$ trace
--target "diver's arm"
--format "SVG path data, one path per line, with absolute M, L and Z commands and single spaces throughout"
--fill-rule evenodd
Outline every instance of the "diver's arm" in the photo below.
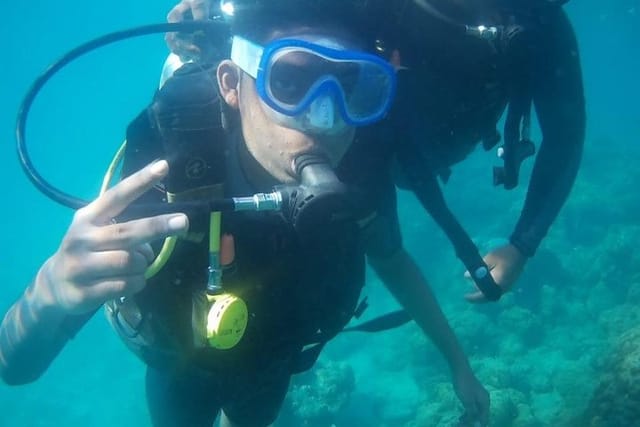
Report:
M 57 251 L 41 268 L 33 284 L 9 311 L 0 326 L 0 377 L 9 384 L 21 384 L 35 380 L 43 373 L 64 346 L 68 338 L 81 328 L 96 310 L 107 301 L 136 293 L 143 289 L 146 283 L 144 273 L 155 257 L 148 242 L 186 233 L 189 219 L 183 214 L 167 214 L 117 223 L 113 221 L 131 203 L 159 182 L 168 172 L 167 161 L 159 161 L 126 178 L 84 208 L 78 210 Z
M 470 370 L 468 361 L 435 298 L 426 279 L 412 257 L 404 249 L 397 212 L 397 204 L 395 188 L 390 178 L 382 179 L 377 183 L 371 183 L 368 188 L 376 188 L 378 197 L 376 216 L 362 228 L 368 261 L 385 285 L 412 318 L 440 350 L 454 373 Z
M 463 371 L 470 370 L 468 360 L 429 286 L 426 279 L 413 259 L 404 248 L 400 248 L 393 255 L 386 257 L 368 257 L 368 261 L 389 290 L 411 317 L 431 340 L 447 361 L 452 371 L 456 375 Z
M 481 426 L 488 425 L 490 401 L 489 394 L 476 377 L 463 350 L 443 313 L 426 280 L 414 260 L 404 249 L 400 248 L 393 255 L 386 257 L 369 257 L 369 262 L 390 291 L 437 348 L 446 360 L 451 370 L 454 389 L 465 409 L 465 418 L 470 421 L 479 421 Z
M 512 244 L 528 257 L 533 255 L 565 202 L 574 183 L 582 156 L 586 118 L 581 69 L 577 43 L 572 27 L 566 15 L 560 8 L 550 13 L 537 35 L 539 43 L 533 59 L 533 99 L 543 138 L 533 170 L 524 207 L 520 218 L 510 239 Z
M 62 308 L 55 303 L 45 283 L 46 267 L 42 267 L 32 285 L 28 287 L 21 298 L 10 308 L 0 325 L 0 378 L 9 385 L 25 384 L 34 381 L 42 375 L 64 346 L 69 338 L 86 323 L 94 311 L 82 316 L 68 316 Z
M 412 257 L 404 249 L 398 220 L 395 188 L 388 174 L 383 173 L 384 168 L 376 168 L 375 177 L 381 180 L 376 184 L 370 183 L 364 187 L 378 195 L 376 213 L 362 228 L 368 262 L 377 273 L 386 286 L 406 311 L 440 351 L 450 366 L 454 389 L 464 407 L 468 418 L 480 421 L 481 425 L 487 425 L 489 413 L 489 394 L 476 378 L 460 345 L 431 290 L 427 281 Z

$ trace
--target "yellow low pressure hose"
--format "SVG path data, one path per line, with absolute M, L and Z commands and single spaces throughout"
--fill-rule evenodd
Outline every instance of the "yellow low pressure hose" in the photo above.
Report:
M 175 247 L 177 238 L 173 236 L 166 238 L 158 255 L 145 271 L 145 278 L 148 279 L 152 277 L 160 271 L 169 259 Z M 108 189 L 112 181 L 118 167 L 123 159 L 127 141 L 125 140 L 117 151 L 112 160 L 103 179 L 102 185 L 100 189 L 100 195 L 104 194 Z M 172 203 L 172 198 L 168 196 L 168 201 Z

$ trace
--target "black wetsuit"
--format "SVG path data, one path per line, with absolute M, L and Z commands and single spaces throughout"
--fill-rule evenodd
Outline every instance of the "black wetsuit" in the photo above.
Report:
M 238 345 L 228 351 L 194 345 L 192 322 L 193 294 L 206 285 L 208 260 L 207 237 L 200 242 L 181 239 L 167 264 L 142 292 L 127 301 L 111 302 L 109 306 L 110 320 L 125 341 L 147 364 L 147 397 L 154 426 L 210 426 L 221 408 L 239 426 L 265 426 L 274 420 L 285 396 L 292 373 L 308 368 L 315 359 L 302 351 L 304 346 L 325 342 L 335 336 L 353 316 L 364 281 L 365 250 L 381 255 L 394 252 L 400 246 L 399 233 L 392 235 L 375 231 L 390 228 L 378 222 L 388 220 L 389 214 L 375 215 L 381 200 L 394 201 L 394 188 L 390 177 L 377 176 L 378 191 L 366 198 L 362 192 L 354 191 L 353 197 L 358 199 L 358 212 L 353 220 L 343 221 L 321 228 L 301 239 L 281 213 L 259 212 L 223 214 L 222 229 L 235 238 L 235 262 L 223 275 L 224 289 L 242 298 L 249 309 L 249 320 L 246 332 Z M 164 155 L 156 132 L 150 124 L 149 113 L 143 113 L 129 128 L 124 174 L 132 173 L 153 159 Z M 227 196 L 244 196 L 273 189 L 252 187 L 244 174 L 242 164 L 252 161 L 238 132 L 226 135 L 224 190 Z M 192 217 L 190 221 L 190 233 L 200 230 L 204 236 L 207 232 L 207 218 Z M 155 188 L 142 197 L 141 202 L 151 202 L 165 196 Z M 338 177 L 351 184 L 358 184 L 357 179 L 344 171 L 337 171 Z M 134 320 L 123 327 L 123 318 L 113 317 L 119 311 Z
M 446 178 L 450 166 L 461 161 L 482 141 L 487 147 L 495 145 L 499 136 L 496 126 L 508 103 L 518 96 L 519 85 L 525 85 L 531 97 L 543 136 L 530 180 L 525 205 L 509 241 L 527 256 L 532 257 L 567 198 L 576 177 L 581 157 L 585 133 L 585 105 L 578 49 L 573 29 L 564 11 L 558 5 L 515 9 L 503 5 L 481 13 L 472 12 L 458 17 L 460 21 L 476 25 L 517 23 L 523 32 L 511 40 L 491 42 L 461 33 L 447 24 L 426 14 L 409 13 L 408 21 L 397 30 L 395 41 L 403 68 L 399 72 L 398 96 L 388 120 L 378 125 L 391 127 L 392 137 L 387 158 L 396 152 L 409 183 L 405 182 L 419 197 L 429 199 L 438 186 L 437 177 Z M 446 8 L 448 2 L 432 1 L 446 13 L 455 13 Z M 520 5 L 528 2 L 512 2 Z

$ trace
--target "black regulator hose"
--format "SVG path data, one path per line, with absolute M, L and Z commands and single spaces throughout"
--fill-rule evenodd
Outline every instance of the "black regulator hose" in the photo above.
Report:
M 296 158 L 294 168 L 299 180 L 300 184 L 295 186 L 276 186 L 276 190 L 283 194 L 283 212 L 288 221 L 292 224 L 299 236 L 306 238 L 321 232 L 334 224 L 353 218 L 355 210 L 349 189 L 338 178 L 329 161 L 325 156 L 317 154 L 302 154 Z
M 71 62 L 83 55 L 106 45 L 127 39 L 158 33 L 176 32 L 191 33 L 201 31 L 205 33 L 227 33 L 228 27 L 223 21 L 212 21 L 188 21 L 177 23 L 165 23 L 142 26 L 115 32 L 99 37 L 77 47 L 66 54 L 47 68 L 45 72 L 34 81 L 23 100 L 19 109 L 16 125 L 16 137 L 19 160 L 24 171 L 36 188 L 48 197 L 56 202 L 73 209 L 79 209 L 86 206 L 89 202 L 63 192 L 45 180 L 38 172 L 32 162 L 27 150 L 26 135 L 26 125 L 29 112 L 36 97 L 47 82 L 59 71 Z

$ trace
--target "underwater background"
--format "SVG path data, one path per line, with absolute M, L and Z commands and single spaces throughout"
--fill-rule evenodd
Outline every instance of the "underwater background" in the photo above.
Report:
M 406 246 L 420 264 L 482 382 L 492 394 L 492 426 L 617 427 L 640 426 L 640 196 L 640 82 L 640 2 L 636 0 L 573 0 L 567 6 L 580 42 L 588 109 L 588 128 L 582 168 L 571 197 L 514 290 L 498 304 L 471 306 L 461 298 L 470 288 L 449 243 L 410 194 L 400 191 L 400 212 Z M 162 22 L 174 1 L 99 2 L 34 0 L 5 2 L 2 7 L 5 18 L 0 30 L 5 59 L 0 68 L 0 182 L 4 183 L 0 224 L 4 231 L 0 253 L 0 312 L 4 313 L 19 296 L 46 258 L 55 251 L 73 214 L 38 193 L 22 172 L 15 151 L 14 124 L 18 107 L 31 82 L 53 61 L 76 45 L 103 34 L 141 24 Z M 461 412 L 442 357 L 412 324 L 380 334 L 342 334 L 328 346 L 314 370 L 295 379 L 278 426 L 342 427 L 349 426 L 429 427 L 453 425 Z M 35 103 L 28 126 L 29 149 L 40 172 L 59 188 L 87 199 L 95 196 L 111 157 L 122 140 L 127 123 L 150 101 L 167 50 L 160 34 L 108 47 L 75 62 L 52 80 Z M 100 313 L 77 335 L 38 382 L 17 388 L 0 385 L 0 426 L 149 426 L 144 397 L 144 367 L 113 333 Z M 455 168 L 445 191 L 451 206 L 483 252 L 508 236 L 519 214 L 526 186 L 509 193 L 491 185 L 491 168 L 496 162 L 495 153 L 479 150 Z M 371 304 L 364 319 L 397 307 L 372 272 L 364 291 Z M 532 161 L 527 161 L 523 173 L 529 174 Z

